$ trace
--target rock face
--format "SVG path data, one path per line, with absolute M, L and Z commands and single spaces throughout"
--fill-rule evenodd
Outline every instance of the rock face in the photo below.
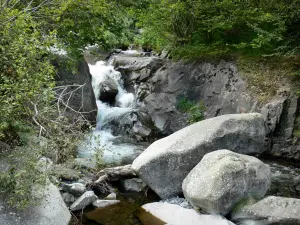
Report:
M 155 203 L 150 203 L 142 206 L 143 211 L 139 212 L 138 215 L 139 219 L 142 221 L 143 225 L 151 225 L 155 224 L 160 225 L 166 224 L 179 225 L 194 225 L 198 224 L 205 225 L 234 225 L 233 223 L 218 215 L 203 215 L 199 214 L 193 209 L 189 209 L 183 208 L 177 205 L 166 203 L 153 202 Z
M 222 60 L 216 65 L 209 63 L 195 63 L 187 64 L 180 62 L 173 62 L 170 60 L 154 57 L 138 57 L 114 56 L 114 65 L 122 73 L 126 86 L 129 90 L 138 85 L 137 98 L 144 103 L 142 110 L 146 112 L 150 115 L 153 122 L 162 133 L 168 135 L 186 126 L 187 120 L 183 114 L 176 107 L 179 98 L 183 97 L 196 103 L 203 102 L 206 108 L 206 118 L 214 117 L 219 115 L 241 113 L 253 112 L 258 109 L 256 100 L 249 95 L 246 90 L 246 84 L 239 74 L 236 64 Z
M 282 88 L 278 90 L 276 97 L 263 107 L 261 111 L 265 118 L 268 129 L 268 137 L 270 141 L 270 154 L 278 157 L 282 157 L 290 159 L 300 159 L 300 142 L 299 138 L 295 138 L 294 131 L 299 131 L 299 121 L 297 121 L 297 116 L 299 119 L 299 114 L 298 110 L 299 104 L 299 97 L 295 95 L 291 92 L 290 88 Z
M 260 199 L 265 195 L 270 186 L 271 178 L 270 167 L 254 157 L 235 153 L 228 150 L 218 150 L 205 155 L 201 161 L 188 175 L 184 180 L 182 187 L 185 198 L 194 206 L 208 213 L 213 213 L 227 215 L 237 203 L 246 198 L 251 197 Z
M 296 225 L 300 224 L 300 199 L 278 197 L 270 196 L 252 205 L 248 205 L 243 207 L 232 213 L 232 219 L 242 225 L 247 224 L 248 221 L 254 221 L 254 224 L 271 225 Z
M 105 80 L 100 84 L 100 95 L 99 100 L 101 100 L 103 102 L 107 102 L 111 104 L 115 102 L 115 99 L 118 93 L 118 87 L 116 82 L 111 78 L 107 76 Z
M 70 206 L 70 210 L 73 211 L 77 211 L 83 209 L 87 206 L 92 204 L 92 203 L 98 199 L 98 198 L 94 193 L 93 191 L 87 191 L 81 196 Z
M 300 138 L 295 137 L 294 133 L 299 129 L 297 123 L 297 117 L 299 117 L 299 97 L 293 93 L 291 86 L 288 82 L 282 81 L 283 86 L 279 89 L 276 97 L 265 106 L 255 98 L 247 88 L 248 84 L 238 71 L 238 67 L 235 63 L 222 60 L 217 64 L 205 62 L 186 63 L 180 62 L 174 62 L 163 57 L 163 53 L 161 57 L 134 57 L 130 55 L 120 55 L 114 55 L 111 59 L 114 63 L 115 68 L 121 72 L 125 83 L 126 90 L 136 93 L 137 99 L 142 103 L 139 112 L 139 117 L 148 118 L 146 123 L 139 118 L 142 123 L 139 127 L 149 127 L 152 131 L 150 136 L 157 139 L 173 133 L 187 126 L 189 113 L 180 112 L 178 105 L 179 101 L 183 98 L 195 103 L 202 103 L 205 107 L 204 118 L 211 118 L 219 115 L 258 112 L 263 114 L 266 120 L 268 137 L 265 147 L 271 155 L 292 159 L 300 159 Z M 146 138 L 142 137 L 141 140 Z
M 15 210 L 10 208 L 6 205 L 5 201 L 0 200 L 0 224 L 3 225 L 20 225 L 18 224 L 27 225 L 68 225 L 71 218 L 71 215 L 68 209 L 64 203 L 59 191 L 53 184 L 49 184 L 44 190 L 45 194 L 44 198 L 42 200 L 38 205 L 34 207 L 30 207 L 24 210 Z
M 235 152 L 246 154 L 260 154 L 263 150 L 262 146 L 265 134 L 264 121 L 261 114 L 252 113 L 250 114 L 231 114 L 208 119 L 189 126 L 167 137 L 155 142 L 146 149 L 132 164 L 132 169 L 141 177 L 143 181 L 163 199 L 175 196 L 182 192 L 181 184 L 184 179 L 196 164 L 197 165 L 205 154 L 220 149 L 230 149 Z
M 68 70 L 64 64 L 63 64 L 58 60 L 53 62 L 54 66 L 58 69 L 58 72 L 55 81 L 56 79 L 57 86 L 61 86 L 70 85 L 64 90 L 64 88 L 58 89 L 58 93 L 62 93 L 64 91 L 64 94 L 66 94 L 63 99 L 67 102 L 68 101 L 68 105 L 75 110 L 82 112 L 89 112 L 82 114 L 86 119 L 92 123 L 96 123 L 97 109 L 96 101 L 92 86 L 91 79 L 91 75 L 87 63 L 83 60 L 79 61 L 77 66 L 78 72 L 75 74 Z M 67 110 L 67 114 L 66 115 L 72 118 L 78 116 L 78 114 L 71 110 Z M 78 88 L 81 84 L 83 88 Z M 73 93 L 71 96 L 71 92 Z

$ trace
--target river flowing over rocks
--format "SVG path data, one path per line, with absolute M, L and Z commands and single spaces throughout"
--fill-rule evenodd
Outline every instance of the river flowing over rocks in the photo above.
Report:
M 191 224 L 208 225 L 271 225 L 300 224 L 299 214 L 300 210 L 300 186 L 299 169 L 294 165 L 276 160 L 274 158 L 299 160 L 300 156 L 298 141 L 293 135 L 298 114 L 298 98 L 287 84 L 278 91 L 276 96 L 265 104 L 260 103 L 248 90 L 247 81 L 239 74 L 238 67 L 233 63 L 222 60 L 218 63 L 198 62 L 191 63 L 175 62 L 167 58 L 167 53 L 160 54 L 144 53 L 134 50 L 123 51 L 119 50 L 103 60 L 86 52 L 85 57 L 86 62 L 79 62 L 79 74 L 74 77 L 73 84 L 86 85 L 85 95 L 73 96 L 71 100 L 73 106 L 84 100 L 86 109 L 92 109 L 86 118 L 90 121 L 96 121 L 95 126 L 78 148 L 78 158 L 62 165 L 55 165 L 47 158 L 41 158 L 42 168 L 50 173 L 51 181 L 59 185 L 59 189 L 50 183 L 49 190 L 51 197 L 56 197 L 57 201 L 51 201 L 43 208 L 51 207 L 47 212 L 41 208 L 34 208 L 18 214 L 7 214 L 8 210 L 0 199 L 0 225 L 12 225 L 11 221 L 18 219 L 27 222 L 14 224 L 39 225 L 47 224 L 68 225 L 71 215 L 67 208 L 85 225 L 99 224 L 108 225 L 158 225 L 162 224 L 183 225 Z M 190 107 L 202 105 L 195 111 L 182 110 L 182 104 L 194 104 Z M 61 82 L 72 83 L 69 75 L 57 77 Z M 30 223 L 22 219 L 29 214 L 34 216 Z M 195 113 L 202 116 L 193 121 L 190 117 Z M 45 222 L 54 213 L 54 219 Z M 60 69 L 60 74 L 65 74 L 64 70 Z M 2 162 L 3 170 L 7 169 Z M 99 163 L 104 167 L 98 168 Z
M 298 197 L 297 168 L 286 167 L 271 160 L 262 161 L 255 157 L 281 156 L 285 158 L 298 158 L 293 152 L 297 147 L 296 143 L 290 143 L 296 116 L 294 94 L 286 87 L 279 90 L 276 97 L 263 106 L 247 90 L 247 82 L 240 76 L 236 65 L 230 62 L 222 61 L 216 65 L 208 63 L 191 63 L 173 62 L 162 55 L 143 54 L 137 51 L 131 50 L 112 54 L 107 61 L 91 60 L 91 56 L 87 57 L 92 80 L 92 85 L 98 109 L 97 126 L 78 150 L 79 156 L 91 161 L 99 153 L 105 163 L 117 163 L 125 166 L 107 168 L 97 173 L 93 180 L 85 182 L 88 191 L 74 199 L 70 210 L 76 211 L 89 208 L 84 218 L 103 224 L 205 224 L 278 224 L 292 224 L 298 224 L 296 209 L 299 210 L 298 200 L 290 197 Z M 195 104 L 201 103 L 204 107 L 204 120 L 190 124 L 189 113 L 181 111 L 178 105 L 182 99 L 187 99 Z M 123 193 L 145 193 L 158 194 L 154 199 L 143 200 L 136 206 L 129 205 Z M 269 201 L 285 210 L 295 206 L 295 210 L 285 214 L 278 210 L 272 210 L 272 205 Z M 66 184 L 64 191 L 74 197 L 75 182 L 73 188 Z M 130 216 L 126 222 L 115 219 L 113 214 Z M 292 179 L 284 189 L 279 187 L 282 183 Z M 118 189 L 117 193 L 113 191 L 114 184 Z M 122 212 L 126 207 L 130 212 Z M 273 194 L 278 197 L 265 197 Z M 287 155 L 286 145 L 290 149 Z

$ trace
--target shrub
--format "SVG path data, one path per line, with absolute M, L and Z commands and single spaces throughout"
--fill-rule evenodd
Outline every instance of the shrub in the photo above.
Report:
M 204 113 L 206 109 L 203 103 L 204 102 L 201 102 L 197 104 L 190 100 L 184 97 L 182 97 L 178 100 L 177 105 L 177 109 L 182 112 L 187 114 L 188 116 L 187 122 L 190 124 L 201 121 L 202 120 L 205 118 Z
M 5 199 L 9 205 L 18 208 L 24 208 L 29 205 L 37 204 L 39 197 L 33 194 L 32 188 L 37 186 L 42 187 L 46 184 L 46 173 L 40 170 L 39 169 L 38 159 L 40 155 L 37 149 L 27 146 L 25 147 L 19 147 L 14 150 L 12 154 L 4 156 L 2 154 L 0 158 L 4 159 L 8 166 L 8 170 L 2 171 L 0 173 L 0 194 L 5 197 Z

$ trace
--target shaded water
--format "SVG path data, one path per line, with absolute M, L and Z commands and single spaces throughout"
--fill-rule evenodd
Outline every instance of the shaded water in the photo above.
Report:
M 270 166 L 271 172 L 271 186 L 267 194 L 268 195 L 281 196 L 285 197 L 300 198 L 300 165 L 287 161 L 275 159 L 271 159 L 265 160 L 263 159 L 264 162 Z
M 136 217 L 136 213 L 139 212 L 141 206 L 147 203 L 159 201 L 159 197 L 153 192 L 150 189 L 149 191 L 140 193 L 118 193 L 117 199 L 121 201 L 120 203 L 103 209 L 95 209 L 92 207 L 86 208 L 83 213 L 79 212 L 76 215 L 78 219 L 74 219 L 76 223 L 72 223 L 69 225 L 92 225 L 96 224 L 109 225 L 142 225 L 141 221 Z

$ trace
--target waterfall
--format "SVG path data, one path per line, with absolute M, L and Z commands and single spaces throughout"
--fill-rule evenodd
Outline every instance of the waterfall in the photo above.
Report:
M 96 129 L 89 135 L 84 143 L 78 148 L 79 157 L 92 157 L 96 153 L 100 153 L 104 163 L 120 163 L 128 158 L 132 159 L 138 155 L 143 150 L 140 146 L 130 143 L 123 142 L 124 138 L 119 135 L 117 136 L 113 135 L 110 124 L 114 121 L 118 120 L 122 117 L 134 111 L 135 103 L 135 99 L 134 94 L 127 92 L 124 88 L 122 77 L 120 72 L 116 71 L 112 65 L 112 62 L 99 61 L 94 64 L 89 64 L 90 72 L 92 76 L 92 84 L 96 99 L 97 107 L 98 108 L 97 123 Z M 113 105 L 99 100 L 101 89 L 101 85 L 108 79 L 112 79 L 117 85 L 118 93 L 115 98 L 115 102 Z

